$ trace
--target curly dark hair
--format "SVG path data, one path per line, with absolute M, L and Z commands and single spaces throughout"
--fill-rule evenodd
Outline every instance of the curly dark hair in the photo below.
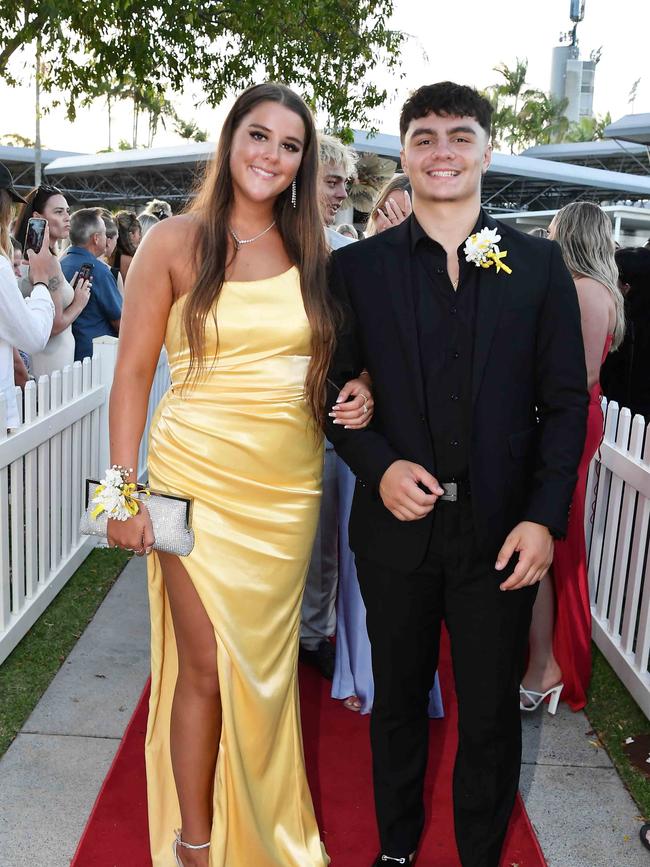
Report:
M 490 102 L 475 89 L 448 81 L 423 86 L 414 91 L 403 105 L 400 116 L 400 138 L 403 143 L 411 120 L 423 117 L 431 113 L 442 116 L 473 117 L 487 133 L 488 138 L 491 134 L 491 123 L 493 108 Z

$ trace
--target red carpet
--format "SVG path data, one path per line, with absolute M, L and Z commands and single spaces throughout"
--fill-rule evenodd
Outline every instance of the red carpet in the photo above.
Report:
M 329 697 L 329 685 L 315 671 L 303 667 L 300 674 L 304 738 L 310 784 L 324 841 L 332 860 L 332 867 L 369 867 L 378 849 L 373 809 L 368 725 L 369 719 L 348 711 Z M 143 746 L 146 723 L 148 689 L 146 690 L 133 716 L 118 752 L 97 799 L 71 867 L 149 867 Z M 456 707 L 447 649 L 443 648 L 440 670 L 446 719 L 431 721 L 432 734 L 426 796 L 429 812 L 428 827 L 418 859 L 418 867 L 458 867 L 459 863 L 454 841 L 451 802 L 451 774 L 456 742 Z M 547 867 L 523 806 L 518 799 L 502 861 L 503 867 Z

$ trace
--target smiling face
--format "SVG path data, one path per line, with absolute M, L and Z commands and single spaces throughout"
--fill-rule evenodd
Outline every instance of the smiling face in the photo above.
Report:
M 304 148 L 305 128 L 302 119 L 294 111 L 279 103 L 265 101 L 257 105 L 244 117 L 234 133 L 230 151 L 230 169 L 235 192 L 251 201 L 260 203 L 275 199 L 290 186 L 299 169 Z
M 412 119 L 405 135 L 401 156 L 403 169 L 408 176 L 416 198 L 421 201 L 438 202 L 464 202 L 480 197 L 481 178 L 489 166 L 492 149 L 486 132 L 474 117 L 441 116 L 430 112 L 424 117 Z
M 70 224 L 70 209 L 64 196 L 60 194 L 55 194 L 48 198 L 42 212 L 34 211 L 34 216 L 45 218 L 48 222 L 51 243 L 69 238 Z
M 348 198 L 347 179 L 343 167 L 329 163 L 321 166 L 319 174 L 319 192 L 324 223 L 328 226 L 334 224 L 336 215 L 342 204 Z

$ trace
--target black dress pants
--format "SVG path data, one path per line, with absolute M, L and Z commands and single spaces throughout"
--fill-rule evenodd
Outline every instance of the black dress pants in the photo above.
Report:
M 355 561 L 367 613 L 367 625 L 371 644 L 375 692 L 371 723 L 375 803 L 382 852 L 397 858 L 416 850 L 424 825 L 423 785 L 428 753 L 428 696 L 437 669 L 441 623 L 443 619 L 449 632 L 459 715 L 459 743 L 454 770 L 453 791 L 456 841 L 463 867 L 497 867 L 518 786 L 521 760 L 521 728 L 518 692 L 536 587 L 504 592 L 498 586 L 514 568 L 516 556 L 505 571 L 498 573 L 477 547 L 469 499 L 436 503 L 431 540 L 425 561 L 413 573 L 401 573 L 360 558 Z

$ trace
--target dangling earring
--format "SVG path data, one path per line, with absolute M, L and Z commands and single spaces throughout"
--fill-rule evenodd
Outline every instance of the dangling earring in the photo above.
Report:
M 297 194 L 297 189 L 296 178 L 294 177 L 291 187 L 291 204 L 294 209 L 296 208 Z

